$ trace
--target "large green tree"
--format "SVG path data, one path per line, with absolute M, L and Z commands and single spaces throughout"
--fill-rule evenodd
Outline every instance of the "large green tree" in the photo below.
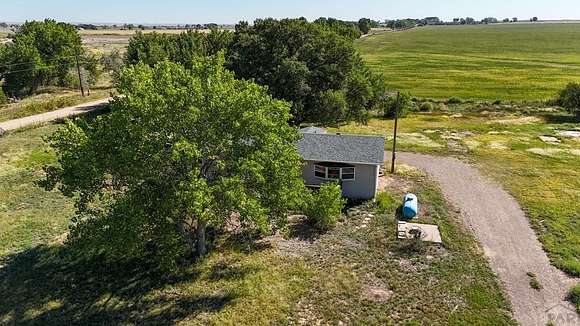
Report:
M 46 168 L 47 176 L 43 183 L 48 190 L 56 187 L 75 200 L 77 210 L 70 233 L 71 244 L 84 244 L 84 252 L 111 252 L 118 256 L 143 253 L 146 248 L 168 263 L 174 263 L 179 257 L 205 254 L 208 230 L 222 230 L 228 221 L 242 227 L 265 231 L 270 227 L 284 222 L 288 210 L 299 205 L 304 186 L 301 177 L 301 160 L 295 148 L 300 133 L 288 124 L 290 105 L 272 98 L 265 88 L 248 81 L 236 80 L 233 74 L 222 67 L 223 55 L 194 61 L 189 69 L 174 63 L 162 62 L 153 67 L 143 64 L 125 68 L 119 78 L 117 88 L 121 95 L 112 102 L 110 114 L 100 116 L 91 123 L 80 120 L 69 122 L 48 140 L 57 155 L 59 165 Z
M 14 95 L 20 95 L 24 92 L 31 93 L 41 85 L 52 84 L 64 85 L 69 69 L 76 64 L 76 56 L 84 54 L 80 36 L 74 26 L 48 19 L 42 22 L 38 21 L 27 22 L 20 27 L 15 34 L 12 42 L 7 44 L 0 57 L 0 79 L 4 79 L 3 87 L 7 93 Z
M 385 88 L 384 80 L 367 69 L 363 61 L 354 47 L 353 40 L 361 36 L 356 24 L 323 17 L 312 24 L 302 18 L 278 20 L 270 19 L 256 20 L 252 26 L 245 22 L 238 23 L 235 33 L 215 30 L 208 34 L 191 32 L 178 35 L 146 34 L 137 34 L 130 42 L 126 56 L 126 63 L 130 65 L 141 62 L 151 66 L 164 60 L 180 63 L 188 69 L 196 57 L 213 55 L 222 49 L 227 54 L 226 67 L 234 72 L 237 78 L 256 81 L 259 85 L 267 86 L 272 97 L 292 102 L 292 123 L 297 124 L 307 121 L 324 124 L 334 124 L 354 120 L 365 122 L 371 110 L 376 110 Z
M 373 26 L 373 22 L 371 19 L 367 18 L 361 18 L 358 22 L 358 27 L 363 34 L 368 34 Z
M 369 87 L 370 94 L 352 91 L 361 78 L 366 78 L 365 83 L 378 81 L 378 78 L 370 78 L 372 74 L 366 67 L 354 47 L 352 40 L 337 33 L 323 22 L 309 23 L 304 19 L 286 19 L 282 20 L 266 19 L 255 21 L 252 26 L 246 23 L 237 24 L 233 42 L 228 52 L 228 66 L 239 78 L 255 80 L 259 84 L 267 86 L 274 97 L 292 102 L 293 123 L 310 122 L 319 122 L 320 103 L 330 103 L 332 107 L 341 107 L 340 100 L 341 95 L 335 92 L 343 92 L 347 101 L 347 110 L 346 115 L 341 108 L 332 120 L 351 119 L 366 117 L 359 110 L 371 110 L 374 102 L 359 96 L 375 97 L 373 91 L 377 87 Z

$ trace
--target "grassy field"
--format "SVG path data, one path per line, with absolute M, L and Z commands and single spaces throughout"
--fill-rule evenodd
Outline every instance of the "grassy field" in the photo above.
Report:
M 125 52 L 130 40 L 138 31 L 144 33 L 152 33 L 154 32 L 164 34 L 178 34 L 188 31 L 185 29 L 173 29 L 169 30 L 165 29 L 153 30 L 134 30 L 112 29 L 108 29 L 104 30 L 87 30 L 79 31 L 85 48 L 94 53 L 100 54 L 109 53 L 114 50 L 117 50 L 123 53 Z M 202 33 L 209 32 L 209 30 L 197 30 Z
M 398 141 L 400 150 L 423 152 L 441 155 L 453 155 L 468 159 L 512 193 L 527 213 L 533 227 L 554 265 L 573 275 L 580 276 L 580 202 L 580 138 L 563 137 L 558 131 L 571 130 L 580 130 L 580 121 L 568 115 L 560 113 L 539 113 L 535 116 L 522 115 L 508 112 L 506 108 L 499 112 L 467 113 L 462 108 L 463 113 L 442 112 L 415 114 L 400 121 L 400 137 Z M 345 133 L 384 134 L 389 141 L 386 148 L 391 149 L 393 122 L 389 120 L 374 119 L 366 126 L 352 124 L 338 129 Z M 541 140 L 539 136 L 551 136 L 557 138 L 558 143 L 547 143 Z
M 162 275 L 155 267 L 141 261 L 127 261 L 108 264 L 99 258 L 78 260 L 69 257 L 63 241 L 73 209 L 71 201 L 55 192 L 46 192 L 33 185 L 42 175 L 41 164 L 54 162 L 54 158 L 40 139 L 55 130 L 56 126 L 51 125 L 9 134 L 0 139 L 0 294 L 0 324 L 125 324 L 231 325 L 312 324 L 431 324 L 472 325 L 481 324 L 512 325 L 509 308 L 496 277 L 490 270 L 470 232 L 463 227 L 456 213 L 449 209 L 437 187 L 417 171 L 403 170 L 392 185 L 407 185 L 424 199 L 422 221 L 440 225 L 444 246 L 419 245 L 395 240 L 394 209 L 403 190 L 393 186 L 379 197 L 378 203 L 353 207 L 334 230 L 321 235 L 299 218 L 292 221 L 288 238 L 275 236 L 255 241 L 241 235 L 232 235 L 219 241 L 214 251 L 203 261 L 172 276 Z
M 401 32 L 386 32 L 357 41 L 357 46 L 367 63 L 375 70 L 384 74 L 392 87 L 409 92 L 416 97 L 448 98 L 453 97 L 492 100 L 498 99 L 521 101 L 542 100 L 552 98 L 567 82 L 580 80 L 580 24 L 509 24 L 466 26 L 450 26 L 417 28 Z

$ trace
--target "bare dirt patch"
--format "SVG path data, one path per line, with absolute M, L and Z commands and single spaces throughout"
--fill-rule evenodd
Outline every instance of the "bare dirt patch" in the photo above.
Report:
M 440 144 L 421 133 L 403 133 L 398 135 L 397 140 L 398 143 L 405 146 L 418 146 L 430 148 L 441 148 L 445 145 Z M 391 136 L 386 136 L 387 140 L 391 140 L 394 138 Z
M 488 147 L 492 149 L 503 150 L 507 150 L 510 148 L 506 145 L 508 144 L 504 141 L 491 141 L 488 145 Z
M 531 148 L 526 151 L 532 153 L 539 155 L 550 157 L 555 157 L 566 153 L 566 150 L 557 148 Z
M 539 123 L 543 122 L 541 121 L 543 120 L 537 117 L 529 116 L 531 117 L 515 117 L 506 119 L 496 120 L 489 121 L 488 124 L 513 125 L 522 125 Z
M 375 286 L 365 286 L 362 290 L 362 298 L 366 300 L 382 303 L 387 302 L 395 293 L 387 288 Z

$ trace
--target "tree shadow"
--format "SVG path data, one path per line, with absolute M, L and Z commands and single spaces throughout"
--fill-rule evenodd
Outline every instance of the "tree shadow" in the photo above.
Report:
M 317 240 L 325 231 L 319 229 L 317 226 L 312 223 L 305 217 L 301 217 L 289 221 L 288 226 L 288 237 L 292 239 L 296 239 L 302 241 L 313 242 Z
M 260 233 L 256 231 L 250 230 L 241 231 L 241 232 L 231 233 L 226 234 L 228 235 L 223 236 L 222 241 L 219 245 L 222 249 L 225 249 L 240 253 L 245 253 L 258 252 L 273 248 L 270 242 L 260 241 L 261 237 Z
M 579 115 L 575 115 L 560 113 L 555 113 L 551 114 L 542 114 L 542 116 L 548 124 L 567 124 L 580 123 L 580 117 Z
M 200 313 L 218 311 L 228 305 L 235 297 L 232 293 L 204 294 L 191 294 L 157 291 L 182 282 L 189 282 L 198 278 L 199 274 L 193 268 L 173 275 L 168 275 L 150 263 L 140 260 L 131 260 L 111 263 L 97 257 L 89 259 L 76 259 L 66 253 L 64 247 L 39 246 L 9 257 L 1 262 L 0 277 L 0 323 L 35 325 L 102 325 L 123 323 L 169 325 L 188 317 L 194 317 Z M 217 273 L 213 276 L 215 280 L 232 275 Z M 242 277 L 247 271 L 236 271 L 235 276 Z

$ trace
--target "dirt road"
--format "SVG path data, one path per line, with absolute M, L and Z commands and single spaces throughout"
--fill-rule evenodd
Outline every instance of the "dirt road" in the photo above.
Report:
M 40 114 L 26 117 L 18 119 L 0 122 L 0 135 L 3 129 L 5 131 L 9 131 L 18 129 L 32 125 L 38 124 L 64 118 L 83 114 L 100 108 L 110 101 L 111 98 L 107 98 L 82 104 L 76 106 L 64 108 Z
M 490 263 L 491 268 L 498 274 L 512 304 L 515 318 L 523 325 L 545 325 L 550 319 L 557 325 L 580 325 L 580 320 L 573 307 L 565 299 L 570 286 L 579 280 L 572 279 L 551 265 L 524 213 L 514 198 L 500 186 L 488 180 L 475 168 L 455 158 L 433 156 L 408 153 L 398 153 L 398 162 L 414 166 L 425 171 L 438 181 L 446 197 L 455 207 L 460 209 L 462 217 L 474 233 Z M 528 272 L 534 273 L 543 287 L 540 291 L 530 288 Z

